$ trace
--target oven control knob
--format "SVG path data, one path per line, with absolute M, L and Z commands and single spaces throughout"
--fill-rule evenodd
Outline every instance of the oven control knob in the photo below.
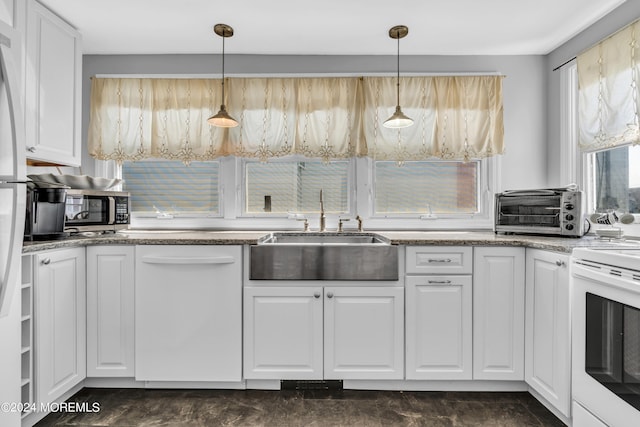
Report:
M 574 209 L 574 205 L 570 203 L 566 203 L 568 204 L 565 204 L 565 209 L 569 210 L 573 210 Z
M 573 230 L 574 226 L 573 224 L 568 224 L 564 227 L 568 230 Z
M 574 218 L 575 217 L 571 214 L 567 214 L 565 217 L 566 220 L 569 221 L 573 220 Z

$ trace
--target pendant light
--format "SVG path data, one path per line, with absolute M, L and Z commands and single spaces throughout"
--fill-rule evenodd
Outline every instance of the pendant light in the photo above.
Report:
M 227 128 L 238 126 L 238 122 L 229 115 L 224 104 L 225 100 L 224 95 L 224 74 L 225 38 L 232 37 L 234 33 L 233 28 L 225 24 L 216 24 L 214 27 L 214 31 L 218 36 L 222 37 L 223 44 L 222 45 L 222 101 L 219 112 L 207 120 L 210 125 Z
M 383 126 L 389 128 L 402 128 L 410 126 L 413 124 L 413 120 L 405 115 L 402 111 L 400 105 L 400 85 L 399 81 L 400 69 L 400 52 L 399 54 L 400 39 L 405 37 L 408 33 L 408 27 L 403 25 L 393 26 L 389 31 L 389 36 L 393 39 L 397 39 L 397 102 L 394 114 L 383 123 Z

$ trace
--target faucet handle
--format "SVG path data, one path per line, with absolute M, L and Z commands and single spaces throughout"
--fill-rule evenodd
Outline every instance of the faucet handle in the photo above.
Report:
M 361 216 L 357 215 L 356 218 L 356 219 L 358 222 L 358 232 L 362 232 L 363 230 L 363 220 Z
M 304 227 L 304 232 L 310 231 L 309 230 L 309 224 L 308 219 L 303 217 L 304 218 L 296 218 L 296 221 L 304 221 L 303 225 Z
M 351 220 L 348 218 L 340 218 L 338 224 L 338 233 L 343 232 L 343 222 Z

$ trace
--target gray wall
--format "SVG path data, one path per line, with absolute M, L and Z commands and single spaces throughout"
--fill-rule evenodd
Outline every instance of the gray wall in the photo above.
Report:
M 502 189 L 536 187 L 546 184 L 546 114 L 546 87 L 545 56 L 402 56 L 400 70 L 404 73 L 501 73 L 507 76 L 503 83 L 506 153 L 502 159 Z M 296 56 L 228 55 L 225 62 L 226 75 L 269 74 L 317 75 L 329 73 L 356 75 L 379 73 L 395 74 L 395 56 Z M 83 61 L 83 144 L 86 148 L 86 131 L 89 119 L 90 76 L 103 74 L 139 74 L 144 75 L 165 74 L 220 74 L 220 55 L 84 55 Z M 83 168 L 84 173 L 93 173 L 93 162 L 84 149 Z
M 640 0 L 628 0 L 594 24 L 546 56 L 545 71 L 548 83 L 547 92 L 548 96 L 547 115 L 547 149 L 549 186 L 556 186 L 568 184 L 560 181 L 560 176 L 563 166 L 560 162 L 560 144 L 561 140 L 560 117 L 560 71 L 552 71 L 581 52 L 640 17 Z

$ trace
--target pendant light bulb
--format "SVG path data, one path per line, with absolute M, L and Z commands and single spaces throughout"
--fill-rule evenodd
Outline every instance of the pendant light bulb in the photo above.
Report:
M 219 112 L 207 120 L 208 124 L 218 127 L 229 128 L 238 126 L 238 122 L 232 117 L 228 113 L 224 104 L 225 99 L 224 84 L 225 81 L 224 72 L 225 44 L 225 38 L 233 36 L 234 33 L 233 28 L 225 24 L 216 24 L 214 27 L 214 32 L 221 37 L 223 41 L 222 50 L 222 82 L 221 86 L 222 90 L 222 101 Z
M 393 39 L 397 39 L 397 80 L 396 84 L 397 88 L 397 102 L 395 111 L 393 115 L 385 121 L 383 122 L 383 126 L 387 128 L 397 129 L 411 126 L 414 121 L 403 113 L 400 106 L 400 85 L 399 81 L 400 67 L 399 63 L 400 53 L 399 51 L 400 39 L 405 37 L 408 33 L 408 27 L 402 25 L 392 27 L 389 31 L 389 36 Z

